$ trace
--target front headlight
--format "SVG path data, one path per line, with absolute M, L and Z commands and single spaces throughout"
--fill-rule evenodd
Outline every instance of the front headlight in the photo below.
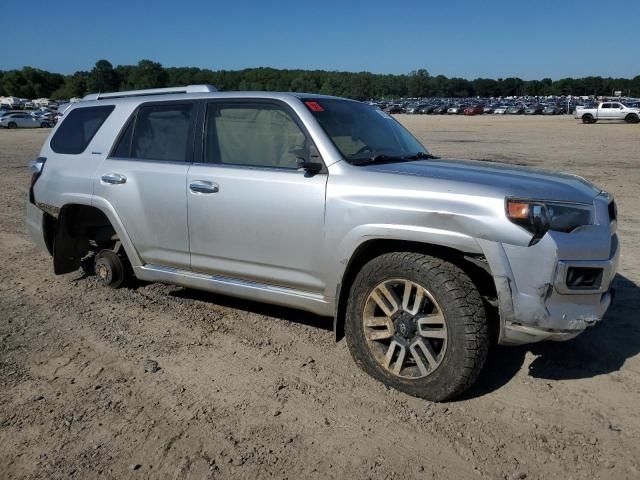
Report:
M 515 199 L 506 199 L 506 214 L 510 221 L 524 228 L 534 235 L 532 244 L 536 242 L 549 230 L 558 231 L 568 233 L 579 227 L 593 224 L 593 205 L 548 201 L 542 201 Z

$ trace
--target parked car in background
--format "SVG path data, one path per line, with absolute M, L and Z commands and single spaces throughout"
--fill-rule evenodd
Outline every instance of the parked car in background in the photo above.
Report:
M 630 108 L 619 102 L 602 102 L 595 108 L 588 108 L 576 107 L 574 118 L 579 119 L 586 124 L 592 124 L 598 121 L 624 121 L 628 123 L 638 123 L 640 120 L 640 109 L 636 108 Z
M 48 111 L 38 110 L 37 111 L 33 111 L 29 113 L 35 118 L 47 121 L 52 120 L 52 113 Z
M 401 106 L 397 105 L 392 105 L 383 110 L 385 111 L 384 112 L 391 114 L 395 114 L 404 113 L 404 109 Z
M 445 114 L 448 112 L 449 106 L 445 104 L 441 105 L 440 105 L 433 110 L 433 113 L 436 114 L 441 114 L 439 115 Z
M 523 114 L 525 110 L 525 108 L 521 106 L 514 105 L 507 108 L 505 112 L 507 114 L 516 115 Z
M 10 113 L 1 117 L 0 118 L 0 126 L 11 129 L 20 128 L 44 128 L 51 127 L 52 123 L 50 120 L 37 118 L 28 113 L 21 112 L 19 113 Z
M 472 106 L 464 108 L 464 115 L 471 116 L 476 115 L 480 115 L 484 113 L 484 111 L 483 107 L 479 106 L 475 105 L 477 106 Z
M 493 113 L 496 114 L 505 114 L 507 110 L 510 107 L 502 105 L 494 109 Z
M 542 113 L 544 115 L 557 115 L 561 114 L 561 109 L 558 107 L 554 105 L 548 105 L 543 108 Z
M 527 107 L 524 112 L 524 114 L 529 115 L 537 115 L 542 114 L 544 108 L 540 105 L 534 105 Z

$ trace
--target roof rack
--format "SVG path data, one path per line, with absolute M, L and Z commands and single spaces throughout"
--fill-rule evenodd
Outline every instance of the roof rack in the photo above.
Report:
M 177 87 L 138 90 L 104 93 L 92 93 L 83 97 L 83 101 L 92 100 L 97 100 L 111 98 L 120 98 L 140 96 L 160 95 L 186 93 L 199 93 L 216 92 L 218 91 L 213 85 L 201 84 L 199 85 L 192 85 Z

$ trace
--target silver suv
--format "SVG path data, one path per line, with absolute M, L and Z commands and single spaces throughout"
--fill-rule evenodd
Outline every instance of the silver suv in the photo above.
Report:
M 615 204 L 611 196 L 578 176 L 484 162 L 437 159 L 393 118 L 373 106 L 345 99 L 297 93 L 236 92 L 220 93 L 208 85 L 91 95 L 69 107 L 32 164 L 34 170 L 27 206 L 27 223 L 35 242 L 52 254 L 54 273 L 64 274 L 90 264 L 103 284 L 116 288 L 134 279 L 172 284 L 297 308 L 332 318 L 337 338 L 343 335 L 357 364 L 376 379 L 404 392 L 438 402 L 458 395 L 474 383 L 484 364 L 494 331 L 497 342 L 512 345 L 541 341 L 570 339 L 600 320 L 612 301 L 611 285 L 619 258 Z

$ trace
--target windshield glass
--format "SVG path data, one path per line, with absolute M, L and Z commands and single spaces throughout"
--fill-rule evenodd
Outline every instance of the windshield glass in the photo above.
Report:
M 370 158 L 377 155 L 383 155 L 401 157 L 428 153 L 424 146 L 391 116 L 379 109 L 367 104 L 348 100 L 332 99 L 303 99 L 304 103 L 318 121 L 345 159 L 350 162 L 357 159 Z

